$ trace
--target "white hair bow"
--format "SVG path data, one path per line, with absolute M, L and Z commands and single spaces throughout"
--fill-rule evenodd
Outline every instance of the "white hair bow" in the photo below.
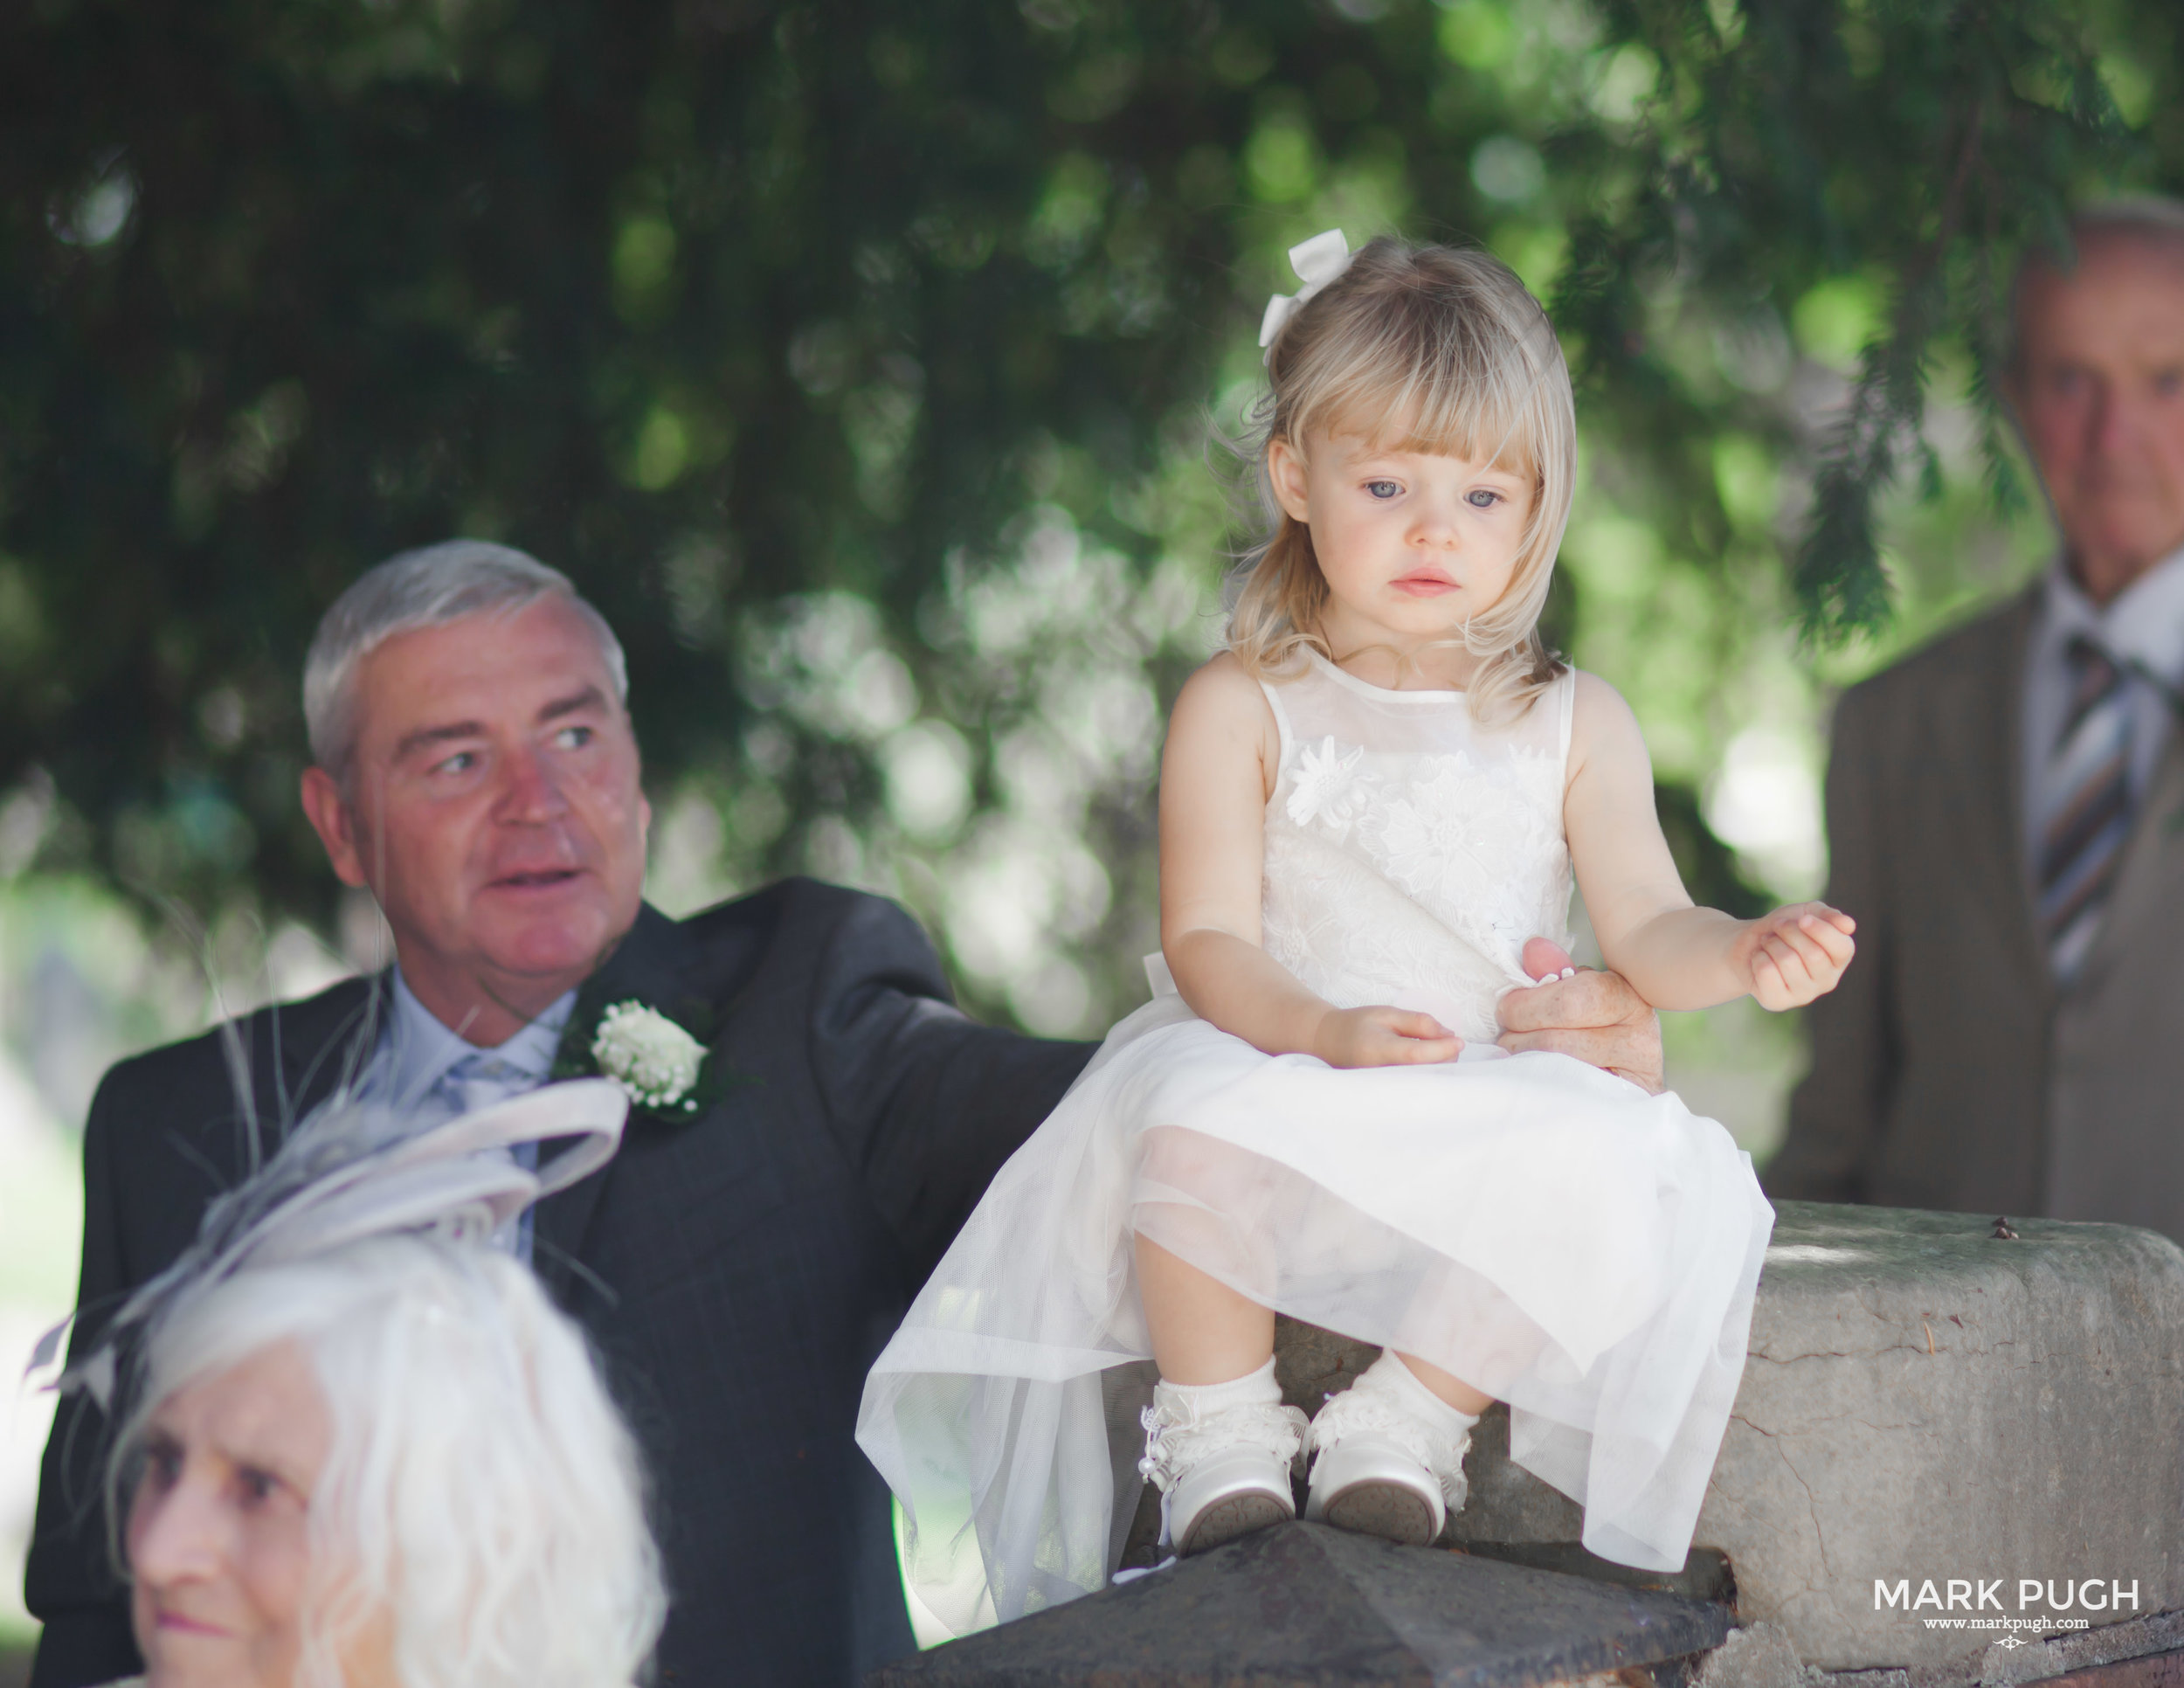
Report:
M 1345 271 L 1352 259 L 1343 232 L 1338 228 L 1326 231 L 1289 249 L 1288 255 L 1291 266 L 1303 284 L 1294 296 L 1276 294 L 1269 298 L 1262 320 L 1258 345 L 1268 350 L 1297 310 Z

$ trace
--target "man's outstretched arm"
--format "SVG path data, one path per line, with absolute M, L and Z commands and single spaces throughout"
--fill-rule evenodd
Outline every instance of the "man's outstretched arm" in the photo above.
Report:
M 1089 1059 L 1095 1045 L 1038 1039 L 978 1024 L 955 1008 L 943 968 L 927 935 L 909 914 L 884 898 L 813 886 L 804 892 L 817 918 L 805 932 L 815 949 L 813 1055 L 837 1137 L 862 1168 L 873 1200 L 905 1249 L 916 1283 L 936 1264 L 1001 1166 L 1042 1122 Z

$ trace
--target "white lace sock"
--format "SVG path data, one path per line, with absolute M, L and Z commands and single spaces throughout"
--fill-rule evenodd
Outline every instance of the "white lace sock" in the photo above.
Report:
M 1146 1453 L 1139 1464 L 1140 1473 L 1165 1492 L 1203 1458 L 1241 1442 L 1261 1443 L 1276 1460 L 1292 1460 L 1303 1444 L 1305 1421 L 1302 1412 L 1283 1406 L 1272 1358 L 1254 1372 L 1222 1383 L 1198 1386 L 1176 1385 L 1163 1380 L 1155 1386 L 1153 1402 L 1140 1417 L 1147 1434 Z
M 1450 1440 L 1466 1439 L 1479 1417 L 1462 1412 L 1440 1397 L 1417 1375 L 1395 1350 L 1387 1348 L 1360 1379 L 1373 1375 L 1387 1384 L 1408 1408 L 1425 1418 Z
M 1437 1479 L 1450 1512 L 1462 1510 L 1469 1490 L 1462 1464 L 1476 1418 L 1449 1405 L 1426 1386 L 1393 1349 L 1387 1349 L 1349 1389 L 1331 1396 L 1311 1423 L 1310 1445 L 1315 1453 L 1337 1445 L 1348 1435 L 1385 1435 L 1398 1442 Z

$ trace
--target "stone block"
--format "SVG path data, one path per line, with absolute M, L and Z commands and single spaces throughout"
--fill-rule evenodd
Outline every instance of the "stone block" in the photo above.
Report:
M 2081 1616 L 2098 1627 L 2184 1607 L 2184 1249 L 2152 1232 L 2119 1226 L 2013 1220 L 2015 1240 L 1995 1237 L 1994 1217 L 1783 1202 L 1760 1287 L 1746 1372 L 1697 1530 L 1694 1549 L 1725 1555 L 1741 1618 L 1778 1626 L 1805 1664 L 1840 1672 L 1973 1662 L 2000 1641 L 2034 1638 Z M 1579 1508 L 1506 1460 L 1506 1426 L 1489 1420 L 1476 1434 L 1469 1467 L 1473 1498 L 1450 1530 L 1480 1553 L 1561 1547 L 1578 1569 Z M 1926 1617 L 2018 1620 L 2014 1630 L 1930 1628 Z M 1307 1341 L 1299 1352 L 1351 1369 L 1357 1358 Z M 2042 1584 L 2038 1599 L 2021 1605 L 2021 1581 Z M 2136 1592 L 2136 1604 L 2113 1599 L 2115 1584 Z M 1904 1607 L 1883 1603 L 1902 1582 Z
M 1735 1630 L 1723 1643 L 1705 1657 L 1693 1680 L 1692 1688 L 1811 1688 L 1810 1677 L 1786 1634 L 1777 1626 L 1763 1622 Z
M 2171 1653 L 2164 1656 L 2095 1667 L 2053 1680 L 2054 1688 L 2184 1688 L 2184 1653 Z
M 1624 1588 L 1451 1552 L 1408 1548 L 1309 1523 L 1290 1523 L 1247 1537 L 1212 1553 L 883 1668 L 868 1680 L 878 1688 L 1331 1688 L 1337 1684 L 1407 1688 L 1546 1688 L 1558 1685 L 1688 1681 L 1699 1657 L 1718 1646 L 1730 1630 L 1724 1607 Z

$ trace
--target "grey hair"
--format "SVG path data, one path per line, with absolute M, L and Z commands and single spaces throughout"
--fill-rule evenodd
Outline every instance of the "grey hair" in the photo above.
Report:
M 592 631 L 620 702 L 627 703 L 627 664 L 621 645 L 606 621 L 563 573 L 513 548 L 479 540 L 453 540 L 399 554 L 371 568 L 345 591 L 321 619 L 307 657 L 303 680 L 304 712 L 313 759 L 338 779 L 345 778 L 356 742 L 354 686 L 357 668 L 370 654 L 390 638 L 482 613 L 515 614 L 550 593 L 565 597 Z
M 369 1238 L 321 1256 L 238 1271 L 150 1338 L 138 1404 L 124 1421 L 107 1467 L 107 1519 L 117 1525 L 143 1469 L 147 1433 L 160 1406 L 190 1384 L 222 1374 L 275 1345 L 292 1342 L 306 1355 L 331 1417 L 332 1442 L 308 1501 L 298 1688 L 340 1688 L 344 1646 L 379 1622 L 388 1622 L 400 1688 L 629 1688 L 651 1651 L 667 1609 L 660 1558 L 647 1520 L 639 1449 L 608 1395 L 582 1331 L 551 1304 L 529 1269 L 480 1244 L 415 1234 Z
M 2166 246 L 2184 258 L 2184 200 L 2155 193 L 2131 193 L 2095 201 L 2073 211 L 2066 227 L 2073 246 L 2068 263 L 2072 267 L 2088 239 L 2118 235 Z M 2003 366 L 2014 374 L 2020 370 L 2022 349 L 2022 308 L 2026 284 L 2035 270 L 2063 268 L 2055 252 L 2037 244 L 2026 248 L 2013 280 Z

